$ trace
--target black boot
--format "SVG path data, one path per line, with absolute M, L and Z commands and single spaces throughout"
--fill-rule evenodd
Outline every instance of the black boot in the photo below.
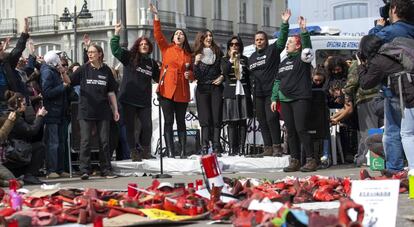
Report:
M 138 152 L 136 148 L 132 148 L 131 150 L 130 148 L 130 156 L 132 161 L 135 162 L 141 162 L 142 160 L 142 156 L 141 152 Z
M 175 154 L 174 149 L 173 132 L 171 131 L 167 131 L 169 132 L 165 132 L 164 135 L 166 146 L 167 156 L 170 157 L 174 157 Z
M 242 120 L 241 123 L 239 123 L 239 155 L 244 155 L 246 154 L 245 149 L 246 138 L 247 130 L 246 121 L 244 120 Z
M 223 152 L 222 147 L 220 142 L 220 138 L 221 128 L 214 128 L 213 141 L 213 153 L 217 153 L 215 154 L 219 157 L 221 157 L 221 153 Z
M 182 159 L 187 157 L 186 150 L 186 133 L 185 131 L 183 132 L 178 132 L 179 142 L 181 151 L 180 154 L 180 158 Z
M 238 148 L 237 128 L 231 123 L 230 122 L 228 129 L 228 135 L 229 145 L 230 149 L 229 154 L 231 156 L 237 155 L 239 153 Z
M 210 144 L 209 135 L 209 127 L 201 127 L 201 144 L 202 146 L 201 151 L 201 155 L 207 155 L 209 151 Z

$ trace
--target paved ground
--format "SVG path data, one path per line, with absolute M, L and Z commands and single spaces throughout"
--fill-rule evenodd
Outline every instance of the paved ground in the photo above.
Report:
M 136 183 L 141 187 L 146 187 L 150 185 L 153 179 L 149 176 L 147 177 L 122 177 L 114 179 L 105 179 L 98 177 L 93 177 L 89 180 L 83 181 L 78 178 L 50 180 L 45 180 L 49 183 L 60 183 L 64 187 L 71 187 L 80 188 L 91 187 L 101 189 L 113 189 L 126 190 L 127 184 L 131 182 Z M 414 222 L 407 220 L 405 216 L 410 215 L 414 216 L 414 200 L 408 199 L 408 194 L 401 194 L 399 198 L 398 207 L 397 226 L 413 226 Z M 351 165 L 343 165 L 339 166 L 335 166 L 324 170 L 319 170 L 316 174 L 327 176 L 336 176 L 340 177 L 349 176 L 353 179 L 358 179 L 360 168 L 355 168 Z M 264 172 L 258 173 L 244 173 L 224 174 L 228 177 L 246 177 L 274 179 L 279 179 L 283 178 L 287 175 L 282 172 L 274 172 L 272 173 Z M 180 176 L 173 176 L 173 178 L 167 179 L 162 179 L 159 181 L 165 181 L 173 183 L 180 182 L 188 183 L 189 182 L 193 182 L 197 179 L 202 179 L 201 175 L 182 175 Z M 208 221 L 198 222 L 198 223 L 185 226 L 205 226 Z M 310 175 L 299 172 L 297 173 L 292 173 L 291 175 L 300 177 Z M 321 213 L 336 213 L 336 210 L 325 210 Z M 39 188 L 32 186 L 27 186 L 28 189 Z M 224 226 L 230 226 L 229 224 Z

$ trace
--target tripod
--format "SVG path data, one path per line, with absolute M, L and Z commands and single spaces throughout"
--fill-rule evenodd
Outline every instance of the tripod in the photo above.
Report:
M 156 100 L 154 99 L 153 98 L 154 105 L 159 107 L 158 108 L 159 126 L 159 142 L 157 147 L 156 154 L 159 152 L 160 158 L 160 174 L 157 174 L 152 177 L 155 178 L 172 178 L 172 176 L 168 174 L 164 174 L 163 171 L 163 155 L 164 155 L 162 143 L 162 113 L 160 101 L 160 96 L 158 96 L 158 106 L 154 101 Z

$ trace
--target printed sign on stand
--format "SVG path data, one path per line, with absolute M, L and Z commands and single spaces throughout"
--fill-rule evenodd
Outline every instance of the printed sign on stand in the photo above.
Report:
M 396 220 L 398 205 L 399 192 L 400 180 L 364 180 L 362 181 L 352 181 L 351 198 L 357 203 L 363 205 L 365 212 L 363 226 L 372 227 L 391 227 L 396 225 Z M 356 219 L 356 213 L 352 212 L 350 215 Z

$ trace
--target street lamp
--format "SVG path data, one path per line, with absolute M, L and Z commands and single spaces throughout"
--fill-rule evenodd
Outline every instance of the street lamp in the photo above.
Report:
M 61 17 L 60 17 L 59 21 L 64 23 L 73 22 L 74 42 L 74 57 L 73 55 L 74 62 L 77 62 L 77 19 L 89 19 L 94 17 L 92 15 L 87 8 L 87 2 L 88 1 L 84 0 L 84 3 L 78 15 L 77 12 L 77 8 L 75 4 L 74 9 L 74 13 L 72 14 L 70 13 L 68 8 L 66 7 L 65 7 Z

